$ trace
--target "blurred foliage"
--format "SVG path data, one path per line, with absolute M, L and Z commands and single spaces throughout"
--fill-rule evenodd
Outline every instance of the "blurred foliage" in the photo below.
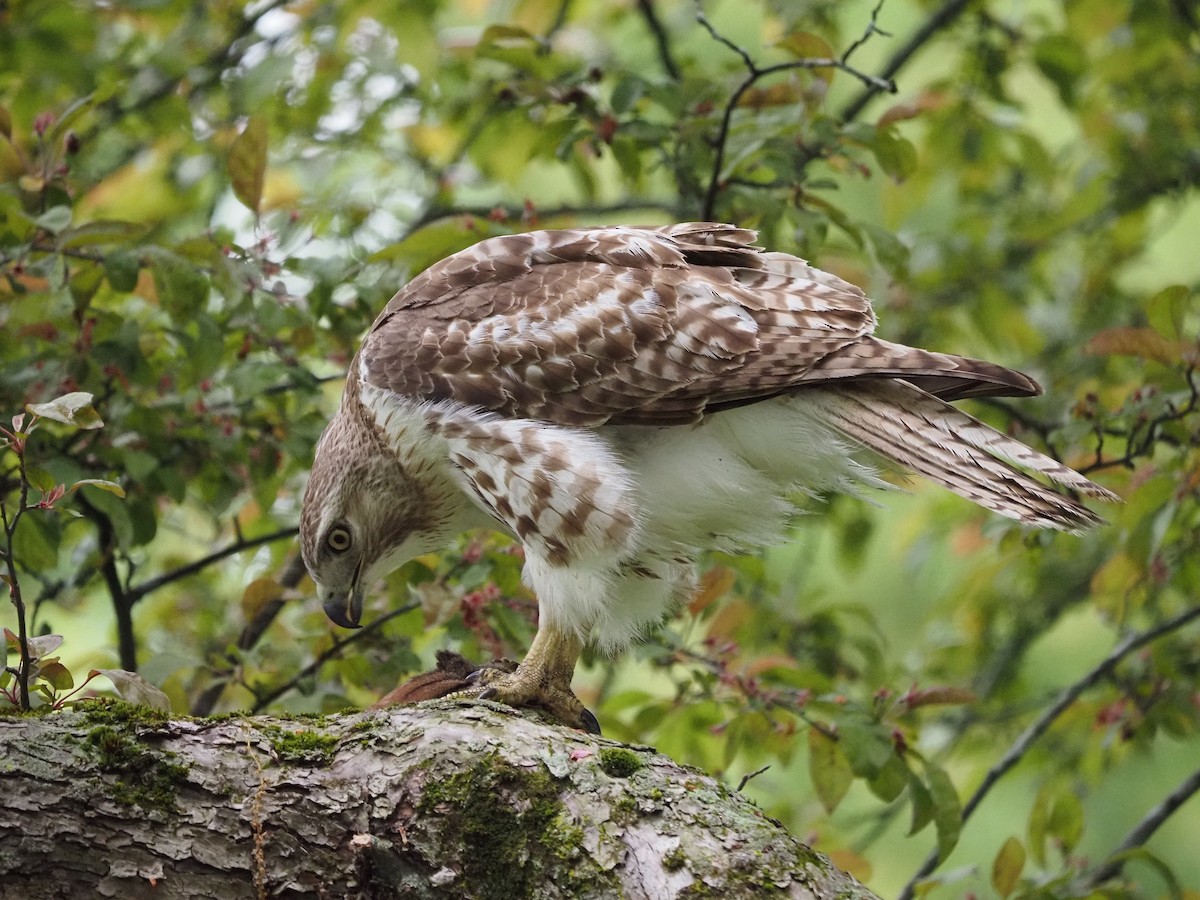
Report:
M 881 893 L 1031 897 L 1197 895 L 1200 877 L 1194 846 L 1200 714 L 1200 424 L 1195 367 L 1200 355 L 1200 102 L 1197 8 L 1185 1 L 1042 0 L 1030 4 L 741 0 L 689 0 L 414 0 L 404 3 L 103 3 L 18 1 L 0 5 L 0 409 L 4 421 L 70 392 L 90 392 L 105 429 L 37 431 L 24 446 L 46 491 L 88 480 L 119 482 L 127 497 L 91 489 L 53 498 L 77 516 L 47 514 L 35 492 L 4 553 L 22 584 L 33 636 L 70 664 L 139 671 L 183 709 L 327 711 L 368 703 L 450 646 L 470 657 L 520 654 L 532 634 L 537 605 L 520 583 L 520 552 L 492 536 L 467 536 L 444 556 L 417 559 L 375 590 L 362 632 L 336 636 L 312 599 L 291 542 L 304 473 L 359 336 L 393 291 L 430 262 L 488 235 L 534 227 L 710 218 L 758 228 L 765 245 L 802 254 L 873 291 L 888 338 L 992 359 L 1031 370 L 1048 389 L 1041 400 L 977 407 L 978 414 L 1087 472 L 1124 497 L 1107 527 L 1084 536 L 1029 534 L 938 491 L 879 497 L 880 507 L 839 497 L 797 523 L 794 541 L 757 559 L 716 559 L 700 593 L 658 636 L 616 660 L 588 659 L 577 686 L 612 737 L 653 743 L 678 759 L 721 774 Z M 0 447 L 0 495 L 12 505 L 27 482 L 11 441 Z M 927 851 L 946 863 L 905 889 Z

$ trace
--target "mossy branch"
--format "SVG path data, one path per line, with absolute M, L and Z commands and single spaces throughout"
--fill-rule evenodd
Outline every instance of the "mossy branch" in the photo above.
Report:
M 361 896 L 505 898 L 714 897 L 871 898 L 869 892 L 791 836 L 740 794 L 653 751 L 534 721 L 493 703 L 435 702 L 377 712 L 291 719 L 232 716 L 178 720 L 142 707 L 90 702 L 71 712 L 0 719 L 0 755 L 7 767 L 0 826 L 9 837 L 0 853 L 0 880 L 24 900 L 99 895 L 131 898 Z

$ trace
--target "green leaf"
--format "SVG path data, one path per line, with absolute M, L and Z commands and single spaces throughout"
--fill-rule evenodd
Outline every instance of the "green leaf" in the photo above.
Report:
M 931 793 L 923 781 L 914 773 L 910 772 L 909 783 L 912 811 L 909 833 L 909 836 L 916 834 L 925 828 L 933 819 L 935 809 Z
M 260 210 L 267 164 L 268 142 L 268 132 L 266 119 L 260 116 L 251 116 L 242 132 L 234 140 L 230 148 L 228 159 L 228 168 L 234 194 L 241 203 L 257 214 Z
M 45 403 L 26 405 L 27 411 L 42 418 L 74 426 L 83 429 L 97 429 L 103 427 L 103 421 L 91 406 L 93 394 L 85 392 L 72 392 Z
M 925 762 L 925 771 L 930 792 L 934 807 L 934 821 L 937 839 L 939 861 L 945 861 L 958 842 L 961 830 L 961 805 L 954 787 L 945 771 L 934 763 Z
M 853 773 L 845 756 L 839 746 L 839 742 L 817 727 L 810 727 L 808 733 L 809 767 L 810 777 L 819 799 L 828 812 L 833 812 L 846 794 L 853 780 Z
M 133 290 L 136 286 L 141 265 L 140 257 L 135 253 L 130 251 L 115 251 L 105 255 L 103 262 L 105 274 L 112 288 L 117 291 L 128 292 Z
M 894 801 L 903 791 L 909 782 L 909 770 L 900 756 L 893 752 L 887 763 L 880 770 L 877 775 L 869 780 L 868 787 L 877 797 L 887 803 Z
M 130 241 L 144 234 L 148 230 L 144 224 L 110 220 L 100 220 L 86 223 L 73 228 L 68 228 L 60 232 L 56 242 L 59 249 L 67 249 L 82 246 L 107 244 Z
M 49 684 L 56 691 L 68 690 L 74 687 L 74 680 L 68 668 L 57 660 L 52 660 L 38 667 L 38 677 Z
M 23 516 L 13 536 L 13 554 L 15 559 L 25 569 L 36 573 L 54 568 L 58 560 L 58 539 L 57 531 L 47 519 L 47 515 L 38 510 L 33 514 Z
M 72 211 L 69 206 L 60 205 L 52 207 L 33 220 L 40 228 L 53 233 L 58 233 L 70 225 L 72 218 Z
M 44 469 L 34 466 L 28 466 L 26 470 L 26 478 L 30 485 L 43 493 L 47 493 L 57 485 L 58 481 L 52 474 Z
M 876 158 L 884 172 L 897 181 L 902 181 L 914 173 L 918 164 L 918 155 L 915 145 L 901 136 L 894 127 L 878 128 L 872 148 Z
M 1046 830 L 1048 835 L 1057 839 L 1065 854 L 1069 854 L 1079 842 L 1084 828 L 1084 817 L 1082 803 L 1075 791 L 1064 788 L 1056 796 L 1047 821 Z
M 489 236 L 503 232 L 490 226 L 485 220 L 470 216 L 456 216 L 440 220 L 418 229 L 400 241 L 383 247 L 368 258 L 370 262 L 394 262 L 405 265 L 411 274 L 418 273 L 434 263 Z
M 1026 861 L 1026 852 L 1020 840 L 1011 836 L 1004 843 L 993 862 L 991 881 L 993 886 L 1002 898 L 1006 898 L 1015 890 Z
M 868 779 L 876 777 L 883 768 L 895 754 L 889 731 L 877 723 L 855 713 L 837 721 L 839 744 L 846 757 L 853 772 L 856 776 Z
M 1193 292 L 1186 285 L 1176 284 L 1163 289 L 1148 299 L 1145 304 L 1147 318 L 1151 326 L 1158 334 L 1171 341 L 1177 341 L 1184 337 L 1185 319 L 1190 307 L 1197 308 Z
M 207 277 L 193 265 L 171 252 L 161 248 L 154 248 L 150 255 L 153 274 L 161 305 L 177 320 L 188 320 L 202 305 L 208 297 L 209 285 Z
M 622 114 L 630 111 L 637 102 L 643 96 L 645 89 L 645 81 L 639 77 L 627 74 L 620 78 L 612 90 L 610 101 L 612 109 L 616 114 Z
M 1044 37 L 1035 44 L 1033 55 L 1034 61 L 1043 74 L 1055 85 L 1064 103 L 1070 106 L 1074 105 L 1076 81 L 1087 70 L 1087 57 L 1082 47 L 1074 38 L 1066 34 L 1057 34 Z

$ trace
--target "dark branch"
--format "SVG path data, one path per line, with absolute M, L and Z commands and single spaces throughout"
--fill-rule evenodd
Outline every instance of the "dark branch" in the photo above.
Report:
M 890 58 L 880 73 L 881 79 L 892 81 L 904 66 L 925 44 L 966 10 L 973 0 L 949 0 L 933 13 L 925 22 Z M 874 97 L 882 91 L 870 84 L 845 106 L 840 116 L 843 122 L 853 121 Z
M 251 539 L 237 539 L 231 544 L 193 562 L 158 576 L 129 589 L 128 594 L 131 605 L 150 593 L 166 585 L 190 576 L 227 557 L 261 545 L 293 537 L 299 532 L 296 527 L 282 529 Z
M 673 215 L 677 212 L 676 208 L 658 200 L 642 198 L 616 201 L 612 203 L 588 206 L 565 205 L 554 207 L 538 207 L 535 211 L 540 218 L 577 217 L 593 217 L 626 212 L 658 211 Z M 409 225 L 405 234 L 400 239 L 437 220 L 455 216 L 472 216 L 485 219 L 501 213 L 506 220 L 519 220 L 522 212 L 509 210 L 503 203 L 491 206 L 431 206 Z
M 316 674 L 325 663 L 339 656 L 344 650 L 378 630 L 385 624 L 395 618 L 419 608 L 419 603 L 410 603 L 386 613 L 365 626 L 352 632 L 348 637 L 335 640 L 331 646 L 316 657 L 306 666 L 285 682 L 264 693 L 255 692 L 255 702 L 250 711 L 253 715 L 259 713 L 280 697 L 294 689 L 304 680 Z
M 287 603 L 287 595 L 282 591 L 278 597 L 262 605 L 252 620 L 245 625 L 236 643 L 237 650 L 244 652 L 253 648 Z M 239 661 L 232 654 L 229 659 L 230 665 L 212 673 L 211 681 L 192 704 L 191 714 L 200 717 L 210 715 L 236 670 Z M 285 591 L 297 587 L 307 573 L 301 555 L 295 554 L 287 563 L 278 579 L 279 586 Z
M 1027 753 L 1029 749 L 1068 708 L 1086 691 L 1111 674 L 1117 665 L 1129 654 L 1158 639 L 1181 628 L 1200 617 L 1200 605 L 1182 613 L 1153 628 L 1127 636 L 1109 655 L 1085 675 L 1062 692 L 1053 704 L 1044 711 L 1014 742 L 1002 758 L 989 770 L 971 798 L 963 805 L 961 822 L 965 823 L 994 785 Z M 927 858 L 900 894 L 900 900 L 912 900 L 917 882 L 935 870 L 939 861 L 939 854 L 935 849 Z
M 783 72 L 803 69 L 832 68 L 846 72 L 876 90 L 891 93 L 896 92 L 896 86 L 891 80 L 870 75 L 851 66 L 845 61 L 854 46 L 840 59 L 824 58 L 807 58 L 760 67 L 746 50 L 719 33 L 705 15 L 702 9 L 697 8 L 697 20 L 708 32 L 713 39 L 735 52 L 741 59 L 749 74 L 730 96 L 724 108 L 717 136 L 713 143 L 715 150 L 713 164 L 705 196 L 701 217 L 710 221 L 714 220 L 717 196 L 723 185 L 721 176 L 734 112 L 744 94 L 760 80 L 766 77 Z
M 1200 790 L 1200 769 L 1197 769 L 1142 819 L 1126 836 L 1110 856 L 1107 861 L 1084 881 L 1084 888 L 1095 888 L 1119 874 L 1130 852 L 1144 845 L 1158 828 L 1176 811 Z
M 679 69 L 673 57 L 668 37 L 664 27 L 658 16 L 652 0 L 638 0 L 638 8 L 656 42 L 660 62 L 663 68 L 672 80 L 679 81 L 681 76 Z
M 118 550 L 118 543 L 112 522 L 108 515 L 90 502 L 84 494 L 78 493 L 77 498 L 81 511 L 95 526 L 97 530 L 101 574 L 109 593 L 113 608 L 118 637 L 118 649 L 121 668 L 134 673 L 137 669 L 137 646 L 132 619 L 133 598 L 123 585 L 117 569 L 116 559 Z

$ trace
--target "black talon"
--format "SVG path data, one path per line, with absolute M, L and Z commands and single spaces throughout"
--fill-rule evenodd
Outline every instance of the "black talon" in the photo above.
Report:
M 581 714 L 581 719 L 584 730 L 589 733 L 597 735 L 602 735 L 601 728 L 597 719 L 594 714 L 585 708 Z

